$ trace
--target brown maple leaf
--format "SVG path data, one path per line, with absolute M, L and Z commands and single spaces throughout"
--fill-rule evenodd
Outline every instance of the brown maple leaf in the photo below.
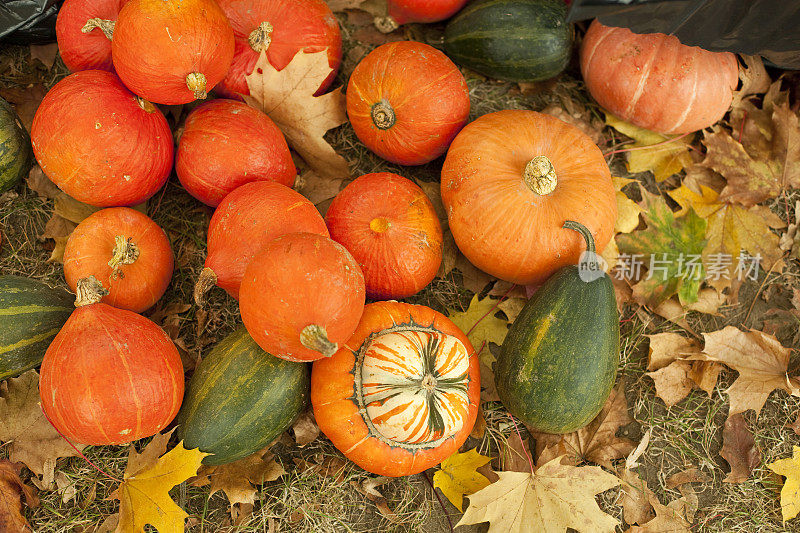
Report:
M 320 433 L 320 429 L 316 423 L 313 415 L 313 411 L 309 410 L 298 417 L 292 425 L 295 441 L 299 447 L 303 447 L 316 440 Z
M 719 373 L 722 368 L 718 363 L 697 359 L 703 359 L 701 347 L 698 341 L 670 332 L 646 336 L 650 339 L 648 371 L 646 375 L 653 379 L 656 389 L 656 395 L 663 400 L 668 407 L 676 404 L 685 398 L 693 388 L 697 387 L 705 391 L 710 396 L 716 384 Z
M 499 458 L 500 469 L 504 471 L 531 472 L 532 469 L 529 439 L 522 439 L 519 432 L 513 432 L 510 436 L 501 442 Z
M 39 500 L 33 488 L 23 483 L 19 476 L 22 466 L 18 463 L 13 463 L 5 459 L 0 459 L 0 531 L 11 533 L 33 531 L 22 513 L 23 507 L 22 501 L 23 497 L 29 507 L 35 507 L 39 506 Z
M 723 481 L 727 483 L 740 483 L 747 480 L 755 467 L 761 463 L 761 454 L 756 445 L 752 434 L 749 430 L 742 414 L 738 413 L 731 416 L 726 420 L 723 432 L 723 445 L 720 455 L 727 461 L 731 468 L 730 472 Z

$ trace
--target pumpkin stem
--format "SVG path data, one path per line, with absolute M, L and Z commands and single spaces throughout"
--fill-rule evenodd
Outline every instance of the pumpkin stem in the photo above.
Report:
M 547 195 L 555 190 L 557 183 L 557 177 L 553 166 L 550 160 L 545 156 L 541 155 L 535 157 L 527 163 L 523 172 L 523 179 L 530 190 L 540 196 Z
M 205 295 L 217 282 L 217 276 L 213 270 L 207 267 L 205 267 L 201 272 L 194 289 L 194 300 L 198 307 L 202 307 L 205 303 Z
M 87 21 L 81 30 L 82 33 L 87 34 L 94 30 L 95 28 L 99 28 L 109 40 L 112 40 L 113 34 L 115 27 L 115 21 L 111 20 L 106 20 L 98 18 L 92 18 L 87 20 Z
M 135 98 L 140 108 L 148 113 L 152 113 L 156 111 L 155 105 L 139 96 L 136 96 Z
M 421 387 L 429 392 L 433 391 L 437 385 L 437 380 L 431 373 L 427 373 L 421 382 Z
M 89 275 L 88 277 L 79 279 L 77 283 L 75 306 L 80 307 L 87 305 L 91 305 L 100 302 L 104 296 L 109 294 L 109 291 L 104 288 L 101 282 L 96 279 L 93 275 Z
M 378 31 L 382 33 L 390 33 L 399 28 L 399 24 L 395 21 L 396 20 L 392 17 L 388 15 L 384 17 L 376 17 L 373 22 Z
M 138 258 L 140 254 L 138 246 L 133 242 L 132 238 L 121 235 L 115 236 L 115 245 L 112 258 L 108 263 L 112 270 L 111 280 L 124 277 L 121 269 L 121 265 L 130 264 L 134 263 Z
M 587 248 L 587 252 L 596 253 L 596 249 L 594 239 L 590 231 L 582 224 L 578 222 L 567 220 L 562 227 L 566 229 L 570 229 L 576 231 L 582 235 L 585 240 Z
M 387 231 L 391 226 L 391 222 L 384 217 L 376 217 L 370 221 L 370 228 L 373 232 L 378 233 L 383 233 Z
M 268 21 L 264 21 L 259 24 L 259 26 L 251 32 L 248 38 L 248 43 L 253 50 L 258 53 L 266 51 L 271 43 L 271 34 L 273 31 L 273 27 Z
M 205 99 L 207 95 L 206 86 L 207 80 L 203 73 L 193 72 L 186 76 L 186 83 L 189 90 L 193 92 L 196 99 Z
M 381 100 L 381 101 L 373 105 L 371 109 L 371 115 L 373 122 L 378 129 L 385 130 L 391 128 L 395 123 L 396 119 L 394 110 L 387 100 Z
M 307 348 L 321 353 L 328 358 L 338 351 L 338 345 L 330 341 L 327 337 L 327 333 L 324 327 L 312 324 L 305 327 L 300 334 L 300 340 L 302 345 Z

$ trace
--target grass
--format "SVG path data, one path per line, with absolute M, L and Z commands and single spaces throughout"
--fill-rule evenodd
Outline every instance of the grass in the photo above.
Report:
M 649 447 L 640 460 L 639 473 L 664 504 L 682 495 L 665 487 L 666 478 L 690 466 L 697 466 L 710 480 L 692 485 L 700 502 L 692 531 L 725 532 L 774 532 L 800 530 L 800 525 L 781 523 L 778 492 L 782 481 L 763 465 L 789 455 L 800 438 L 784 425 L 795 420 L 799 400 L 782 392 L 772 393 L 758 419 L 750 411 L 746 418 L 762 454 L 762 463 L 744 484 L 724 483 L 727 465 L 719 455 L 728 403 L 724 390 L 734 381 L 737 373 L 726 369 L 711 397 L 697 390 L 671 409 L 656 397 L 652 380 L 646 376 L 647 335 L 682 329 L 654 315 L 628 307 L 622 315 L 621 371 L 633 422 L 620 432 L 637 442 L 649 428 L 652 434 Z M 234 521 L 223 493 L 208 494 L 208 488 L 182 484 L 171 495 L 190 515 L 189 532 L 268 531 L 326 532 L 447 532 L 458 520 L 458 511 L 429 485 L 432 472 L 390 481 L 379 488 L 401 523 L 391 522 L 356 488 L 372 477 L 348 462 L 338 476 L 324 476 L 296 467 L 295 460 L 324 461 L 343 457 L 324 437 L 305 447 L 279 446 L 275 452 L 289 474 L 260 488 L 252 514 Z M 47 261 L 52 244 L 39 239 L 52 210 L 52 202 L 42 199 L 23 185 L 0 197 L 0 273 L 25 275 L 65 287 L 61 266 Z M 57 469 L 73 486 L 77 497 L 65 503 L 58 491 L 48 488 L 40 492 L 41 506 L 25 512 L 37 533 L 92 532 L 117 509 L 117 502 L 108 499 L 117 484 L 79 458 L 60 459 Z M 164 191 L 149 201 L 148 214 L 166 230 L 176 255 L 176 273 L 160 307 L 192 301 L 193 285 L 204 263 L 205 231 L 212 212 L 187 195 L 173 176 Z M 573 66 L 554 85 L 543 84 L 524 94 L 517 86 L 469 74 L 467 80 L 472 103 L 471 118 L 499 109 L 541 109 L 569 97 L 589 106 L 590 112 L 598 116 Z M 686 318 L 695 332 L 714 331 L 728 324 L 760 328 L 765 324 L 767 310 L 779 304 L 786 308 L 791 289 L 800 286 L 800 269 L 793 259 L 782 274 L 773 273 L 741 288 L 738 303 L 723 307 L 721 317 L 691 313 Z M 178 337 L 192 356 L 199 357 L 240 324 L 236 303 L 221 290 L 211 291 L 205 314 L 193 305 L 178 317 Z M 328 133 L 327 140 L 351 162 L 353 176 L 385 170 L 429 182 L 437 181 L 442 159 L 420 167 L 402 168 L 380 159 L 359 143 L 348 124 Z M 0 86 L 21 88 L 39 82 L 49 87 L 67 72 L 58 59 L 52 70 L 30 62 L 26 47 L 0 47 Z M 465 308 L 472 295 L 461 286 L 461 275 L 454 270 L 409 300 L 442 311 Z M 467 448 L 477 446 L 482 453 L 496 455 L 500 445 L 515 429 L 511 419 L 498 402 L 483 405 L 488 428 L 481 440 L 469 439 Z M 128 451 L 123 447 L 89 447 L 85 455 L 113 477 L 122 477 Z M 374 45 L 355 42 L 356 27 L 343 16 L 344 62 L 337 83 L 343 83 L 359 59 Z M 781 341 L 793 349 L 790 370 L 799 372 L 797 323 L 787 323 L 775 332 Z M 800 192 L 793 191 L 777 199 L 770 208 L 786 220 L 794 220 L 794 207 Z M 612 490 L 598 498 L 604 510 L 621 520 L 618 491 Z M 436 46 L 442 29 L 436 25 L 422 29 L 413 26 L 406 30 Z M 626 175 L 623 156 L 612 159 L 613 175 Z M 638 175 L 649 189 L 656 191 L 650 175 Z M 460 527 L 458 532 L 485 531 L 485 526 Z

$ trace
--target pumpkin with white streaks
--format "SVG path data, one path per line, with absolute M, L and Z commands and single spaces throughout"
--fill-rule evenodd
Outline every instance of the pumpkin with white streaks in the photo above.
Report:
M 459 448 L 472 430 L 478 411 L 480 384 L 478 358 L 467 337 L 447 317 L 427 307 L 391 301 L 368 304 L 351 339 L 331 357 L 315 361 L 312 369 L 311 398 L 317 423 L 325 435 L 351 460 L 366 470 L 376 474 L 395 477 L 414 474 L 436 465 Z

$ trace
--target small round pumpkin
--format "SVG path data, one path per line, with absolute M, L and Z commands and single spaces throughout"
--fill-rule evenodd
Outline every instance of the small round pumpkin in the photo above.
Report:
M 271 180 L 292 188 L 296 175 L 296 170 L 286 141 L 281 131 L 267 115 L 241 102 L 217 98 L 194 109 L 187 117 L 176 155 L 176 173 L 181 183 L 190 194 L 205 204 L 216 207 L 226 195 L 241 185 L 252 181 Z
M 452 139 L 466 123 L 470 107 L 468 89 L 464 77 L 455 65 L 440 51 L 426 44 L 413 41 L 400 41 L 382 45 L 371 52 L 356 66 L 349 80 L 346 101 L 347 114 L 358 138 L 371 150 L 384 159 L 401 165 L 420 165 L 431 161 L 445 152 Z
M 78 281 L 77 307 L 47 349 L 41 368 L 39 387 L 42 407 L 49 420 L 60 432 L 73 441 L 89 445 L 114 445 L 123 444 L 156 434 L 170 423 L 180 408 L 184 391 L 183 367 L 177 349 L 166 333 L 153 322 L 133 312 L 116 308 L 99 302 L 104 289 L 96 279 L 90 277 Z
M 113 73 L 96 70 L 87 70 L 74 73 L 57 83 L 45 96 L 34 117 L 31 133 L 34 154 L 44 173 L 63 191 L 81 202 L 100 207 L 136 205 L 148 199 L 166 182 L 173 164 L 173 139 L 168 123 L 163 115 L 155 106 L 131 93 Z
M 473 429 L 480 401 L 480 378 L 478 358 L 466 336 L 445 316 L 427 307 L 392 301 L 367 304 L 357 329 L 346 345 L 331 357 L 313 362 L 311 383 L 311 397 L 315 418 L 321 430 L 345 456 L 369 472 L 392 477 L 416 474 L 436 465 L 459 449 Z
M 160 104 L 176 105 L 206 98 L 208 92 L 224 78 L 230 66 L 234 50 L 233 32 L 225 15 L 214 0 L 129 0 L 120 12 L 114 31 L 112 42 L 112 55 L 114 68 L 127 87 L 139 96 Z
M 676 36 L 661 34 L 635 34 L 626 28 L 608 27 L 595 20 L 590 26 L 583 41 L 580 53 L 581 71 L 589 92 L 599 104 L 620 118 L 643 128 L 662 133 L 677 134 L 692 132 L 710 126 L 720 120 L 730 107 L 733 92 L 738 84 L 738 64 L 734 54 L 727 52 L 711 52 L 697 47 L 683 45 Z
M 574 220 L 590 229 L 599 252 L 610 241 L 616 216 L 616 199 L 609 169 L 598 147 L 579 129 L 550 115 L 524 110 L 504 110 L 482 116 L 464 128 L 451 145 L 444 163 L 441 176 L 441 195 L 455 241 L 460 250 L 473 265 L 498 278 L 518 284 L 541 283 L 560 268 L 577 263 L 583 247 L 583 240 L 578 233 L 561 229 L 565 221 Z
M 111 306 L 136 312 L 142 312 L 153 306 L 163 295 L 169 284 L 173 271 L 173 255 L 168 238 L 162 229 L 145 214 L 130 208 L 120 207 L 100 210 L 83 220 L 70 236 L 65 248 L 63 261 L 65 278 L 71 290 L 76 292 L 78 280 L 94 275 L 110 292 L 100 300 Z
M 363 175 L 349 184 L 334 199 L 326 213 L 326 222 L 332 238 L 347 248 L 358 262 L 364 274 L 367 296 L 372 299 L 400 299 L 416 294 L 434 279 L 442 260 L 442 229 L 433 206 L 422 189 L 408 179 L 393 173 L 382 172 Z
M 468 2 L 465 0 L 387 0 L 388 16 L 376 18 L 375 23 L 379 30 L 383 32 L 389 32 L 395 30 L 401 25 L 409 23 L 429 23 L 442 21 L 451 17 L 460 10 Z
M 240 288 L 240 309 L 242 320 L 249 333 L 261 348 L 273 355 L 292 361 L 310 361 L 330 356 L 349 339 L 358 324 L 364 307 L 365 297 L 364 277 L 358 264 L 349 252 L 339 244 L 321 235 L 309 233 L 290 233 L 276 238 L 261 249 L 247 266 Z
M 316 53 L 327 49 L 328 63 L 332 71 L 320 86 L 315 94 L 322 94 L 335 78 L 342 58 L 342 43 L 338 21 L 324 0 L 251 0 L 244 2 L 240 0 L 217 0 L 220 6 L 227 16 L 233 29 L 236 43 L 234 57 L 228 73 L 216 88 L 216 92 L 228 98 L 239 98 L 250 93 L 245 78 L 253 72 L 261 52 L 265 50 L 270 64 L 279 71 L 286 67 L 298 52 Z
M 238 301 L 240 286 L 246 267 L 261 248 L 277 237 L 289 233 L 302 232 L 313 233 L 326 237 L 330 236 L 325 223 L 315 206 L 299 193 L 283 185 L 269 181 L 257 181 L 242 185 L 226 196 L 214 212 L 208 228 L 206 261 L 195 289 L 195 302 L 202 306 L 205 293 L 215 285 L 222 288 Z
M 58 12 L 56 24 L 56 31 L 59 53 L 64 63 L 72 72 L 94 69 L 113 71 L 111 41 L 115 24 L 121 8 L 129 0 L 65 0 Z

